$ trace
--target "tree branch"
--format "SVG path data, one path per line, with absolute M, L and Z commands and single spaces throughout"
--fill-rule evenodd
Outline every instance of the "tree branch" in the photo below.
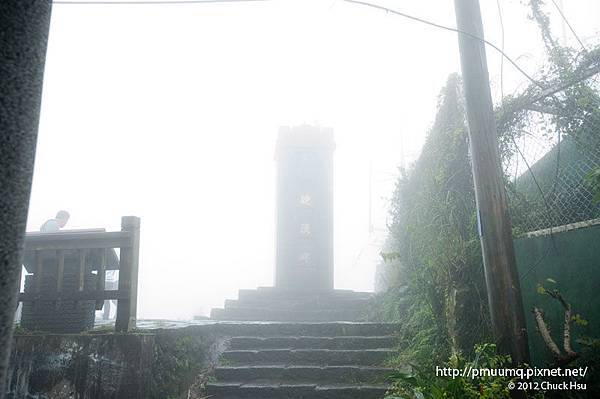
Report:
M 561 352 L 557 345 L 552 338 L 549 331 L 547 324 L 544 319 L 542 310 L 534 307 L 533 311 L 538 330 L 544 342 L 555 358 L 557 359 L 561 357 Z
M 572 356 L 577 356 L 575 352 L 572 349 L 571 345 L 570 326 L 572 319 L 571 305 L 567 303 L 567 309 L 565 310 L 564 327 L 564 337 L 563 346 L 565 351 L 567 355 Z
M 571 306 L 562 296 L 557 290 L 546 290 L 547 294 L 561 303 L 561 304 L 565 310 L 564 317 L 563 344 L 564 353 L 562 353 L 552 338 L 549 331 L 547 324 L 544 319 L 542 310 L 534 307 L 533 311 L 538 330 L 544 342 L 553 355 L 558 365 L 565 365 L 571 362 L 577 358 L 580 355 L 573 350 L 571 344 L 571 339 L 570 328 L 572 321 L 572 310 Z

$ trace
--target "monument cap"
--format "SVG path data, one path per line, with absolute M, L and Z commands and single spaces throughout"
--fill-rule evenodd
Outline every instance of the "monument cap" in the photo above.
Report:
M 284 149 L 291 148 L 319 148 L 319 147 L 333 151 L 335 147 L 333 128 L 308 125 L 303 125 L 290 127 L 288 126 L 280 127 L 278 137 L 275 158 L 277 158 L 279 153 Z

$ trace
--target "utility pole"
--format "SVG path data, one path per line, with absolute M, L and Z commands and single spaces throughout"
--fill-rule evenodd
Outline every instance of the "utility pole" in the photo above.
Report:
M 6 386 L 8 362 L 14 326 L 13 321 L 16 308 L 21 273 L 23 249 L 34 162 L 42 89 L 44 65 L 52 4 L 51 0 L 2 0 L 0 4 L 0 399 L 5 397 L 8 390 Z
M 459 45 L 466 103 L 472 167 L 476 198 L 479 235 L 482 249 L 486 283 L 493 331 L 500 353 L 510 354 L 515 365 L 529 362 L 529 355 L 526 326 L 514 251 L 511 222 L 509 215 L 500 159 L 497 133 L 493 111 L 484 43 L 477 38 L 483 38 L 483 29 L 479 4 L 479 0 L 455 0 L 456 17 L 458 30 L 467 34 L 459 33 Z

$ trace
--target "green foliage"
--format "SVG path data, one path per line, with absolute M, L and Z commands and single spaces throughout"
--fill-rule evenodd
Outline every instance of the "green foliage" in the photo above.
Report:
M 600 66 L 600 46 L 589 46 L 586 51 L 561 46 L 551 30 L 550 19 L 544 10 L 549 6 L 542 0 L 528 0 L 530 19 L 538 25 L 547 55 L 547 63 L 536 74 L 536 81 L 517 95 L 505 97 L 496 111 L 500 149 L 503 160 L 517 159 L 521 162 L 516 143 L 522 137 L 531 136 L 542 142 L 555 143 L 559 140 L 563 144 L 555 146 L 537 165 L 531 165 L 535 172 L 537 182 L 533 181 L 530 173 L 512 177 L 516 184 L 507 184 L 513 225 L 517 231 L 540 229 L 598 217 L 600 210 L 591 206 L 582 207 L 581 200 L 588 198 L 589 191 L 579 175 L 573 172 L 572 168 L 585 170 L 597 165 L 596 161 L 600 156 L 600 93 L 597 79 L 590 79 L 590 71 Z M 532 102 L 548 89 L 555 89 L 555 93 Z M 521 192 L 516 191 L 517 183 Z
M 409 170 L 403 172 L 397 183 L 391 206 L 392 222 L 390 226 L 389 250 L 382 254 L 384 261 L 393 268 L 408 288 L 403 294 L 403 312 L 396 315 L 403 326 L 400 333 L 402 345 L 399 360 L 410 360 L 425 364 L 439 363 L 456 351 L 470 352 L 475 342 L 480 342 L 488 336 L 488 323 L 479 243 L 476 231 L 475 200 L 468 151 L 467 131 L 459 76 L 452 74 L 440 95 L 436 120 L 426 139 L 421 156 Z M 394 302 L 395 292 L 381 298 L 384 307 L 389 307 Z
M 416 363 L 423 369 L 442 363 L 452 355 L 469 356 L 475 343 L 490 341 L 490 327 L 477 223 L 475 200 L 468 147 L 468 140 L 460 78 L 455 74 L 450 76 L 439 97 L 437 115 L 418 160 L 406 170 L 402 170 L 392 197 L 388 240 L 381 255 L 392 275 L 387 278 L 392 281 L 389 291 L 379 296 L 379 319 L 401 322 L 399 355 L 391 364 Z M 504 165 L 520 156 L 515 141 L 527 134 L 554 140 L 567 138 L 575 143 L 578 151 L 595 151 L 600 155 L 600 97 L 595 83 L 584 78 L 591 68 L 600 66 L 600 47 L 581 52 L 559 46 L 552 34 L 548 18 L 543 11 L 544 3 L 540 0 L 528 0 L 533 20 L 538 24 L 547 50 L 548 64 L 536 74 L 536 81 L 519 94 L 506 96 L 495 110 L 501 159 Z M 577 201 L 581 196 L 582 184 L 566 189 L 573 196 L 547 195 L 545 199 L 537 191 L 524 193 L 521 182 L 517 191 L 517 177 L 506 174 L 504 180 L 508 196 L 514 238 L 532 230 L 534 224 L 548 218 L 548 209 L 559 205 L 569 207 L 563 215 L 581 213 Z M 545 179 L 538 179 L 546 195 L 555 189 L 556 166 L 553 160 Z M 559 88 L 553 95 L 532 102 L 545 88 Z M 600 170 L 588 179 L 596 187 L 600 201 Z M 546 294 L 546 287 L 539 285 L 538 292 Z M 545 281 L 546 285 L 555 283 L 552 279 Z M 569 155 L 576 160 L 578 152 Z
M 524 99 L 528 97 L 535 91 L 539 91 L 540 87 L 565 87 L 555 94 L 547 97 L 538 103 L 542 110 L 546 111 L 550 117 L 547 129 L 548 134 L 560 134 L 571 137 L 582 144 L 595 146 L 599 143 L 597 131 L 600 126 L 600 98 L 598 92 L 591 83 L 581 77 L 593 67 L 600 65 L 600 45 L 582 52 L 569 47 L 562 47 L 554 36 L 550 28 L 550 21 L 548 15 L 544 13 L 545 1 L 541 0 L 529 0 L 531 14 L 530 18 L 538 25 L 546 50 L 548 61 L 537 80 L 536 84 L 526 90 L 520 97 Z M 526 124 L 530 121 L 528 115 L 521 118 Z M 511 134 L 523 134 L 523 132 L 512 131 Z
M 453 377 L 436 374 L 436 365 L 428 368 L 414 366 L 408 371 L 397 370 L 391 377 L 392 387 L 384 399 L 475 399 L 510 398 L 509 382 L 517 382 L 517 378 L 494 376 L 487 375 L 473 379 L 470 375 Z M 531 391 L 527 392 L 523 391 L 520 397 L 541 399 L 545 397 L 560 399 L 567 399 L 600 397 L 600 341 L 595 339 L 582 338 L 577 341 L 583 348 L 580 356 L 569 368 L 588 367 L 587 376 L 576 379 L 578 383 L 586 384 L 586 390 Z M 498 355 L 494 344 L 475 345 L 474 355 L 470 361 L 459 355 L 453 355 L 445 362 L 439 364 L 440 369 L 444 367 L 458 370 L 481 369 L 491 370 L 496 369 L 512 368 L 509 356 Z M 558 384 L 566 380 L 562 377 L 540 377 L 526 381 L 539 384 L 543 381 Z
M 517 379 L 508 377 L 495 377 L 487 375 L 473 379 L 469 375 L 453 377 L 437 375 L 435 367 L 427 369 L 414 367 L 409 373 L 398 371 L 392 377 L 393 385 L 385 399 L 458 399 L 483 398 L 487 399 L 510 398 L 510 391 L 507 384 Z M 509 357 L 496 354 L 496 346 L 492 344 L 475 345 L 473 360 L 468 360 L 458 354 L 452 355 L 446 363 L 437 366 L 461 371 L 472 369 L 495 369 L 511 367 Z
M 579 314 L 575 314 L 571 318 L 574 323 L 580 326 L 586 326 L 588 325 L 588 321 L 585 319 Z
M 160 334 L 155 336 L 154 364 L 157 365 L 152 371 L 154 387 L 153 392 L 153 397 L 174 399 L 187 398 L 190 387 L 196 383 L 199 376 L 205 375 L 208 380 L 206 357 L 209 349 L 204 337 L 197 335 L 178 334 L 174 332 L 167 334 Z
M 587 370 L 585 377 L 577 377 L 572 380 L 578 383 L 587 385 L 585 390 L 562 390 L 546 392 L 546 396 L 553 399 L 577 399 L 600 398 L 600 340 L 587 337 L 581 337 L 575 341 L 582 347 L 578 352 L 580 356 L 566 367 L 573 369 L 578 368 L 586 368 Z M 544 378 L 538 381 L 544 380 L 557 384 L 565 381 L 565 377 L 555 377 L 553 378 Z
M 589 187 L 594 191 L 594 195 L 593 200 L 595 204 L 600 203 L 600 168 L 596 168 L 590 172 L 586 178 L 586 181 Z

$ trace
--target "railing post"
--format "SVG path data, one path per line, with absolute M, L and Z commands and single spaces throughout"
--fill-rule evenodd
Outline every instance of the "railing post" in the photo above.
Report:
M 33 276 L 33 280 L 34 290 L 36 300 L 35 300 L 32 305 L 35 310 L 39 305 L 39 300 L 41 296 L 42 285 L 43 279 L 43 260 L 41 251 L 35 251 L 35 271 Z
M 41 251 L 35 251 L 35 261 L 36 263 L 34 275 L 34 290 L 35 294 L 39 296 L 41 289 L 43 281 L 43 262 L 42 255 Z
M 60 296 L 63 292 L 64 278 L 65 253 L 64 250 L 56 250 L 57 262 L 57 272 L 56 291 Z M 58 310 L 62 302 L 59 298 L 55 303 L 56 310 L 57 308 Z
M 97 277 L 96 290 L 99 291 L 104 291 L 105 289 L 106 272 L 108 249 L 104 248 L 105 249 L 101 249 L 101 254 L 100 265 L 97 273 Z M 95 310 L 101 310 L 104 304 L 105 300 L 97 300 Z
M 63 291 L 64 277 L 65 253 L 64 250 L 58 250 L 57 253 L 57 273 L 56 290 L 59 294 Z
M 79 291 L 83 291 L 85 287 L 86 264 L 86 258 L 87 252 L 85 249 L 81 249 L 77 252 L 79 252 L 79 268 L 77 274 L 77 290 Z
M 120 260 L 118 290 L 128 290 L 129 294 L 128 299 L 119 299 L 117 305 L 117 311 L 115 329 L 118 332 L 127 332 L 135 328 L 137 315 L 137 293 L 138 273 L 139 253 L 140 231 L 140 218 L 132 216 L 122 217 L 121 231 L 126 231 L 131 233 L 131 247 L 120 248 Z

